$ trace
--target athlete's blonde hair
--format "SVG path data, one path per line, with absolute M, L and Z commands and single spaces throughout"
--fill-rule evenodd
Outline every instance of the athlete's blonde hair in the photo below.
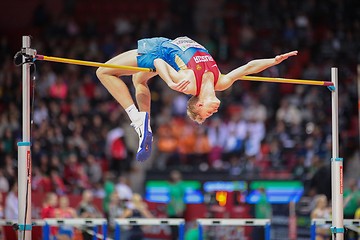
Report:
M 197 111 L 196 107 L 196 103 L 197 103 L 199 99 L 197 96 L 193 96 L 188 100 L 187 107 L 187 114 L 190 119 L 200 124 L 202 124 L 205 120 L 205 119 L 201 117 Z

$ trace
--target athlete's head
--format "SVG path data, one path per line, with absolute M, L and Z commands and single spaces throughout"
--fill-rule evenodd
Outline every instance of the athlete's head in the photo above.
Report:
M 201 124 L 209 117 L 213 115 L 213 114 L 217 112 L 220 104 L 220 100 L 215 97 L 216 98 L 208 98 L 200 100 L 198 96 L 192 96 L 188 101 L 187 112 L 187 116 L 188 114 L 189 118 L 198 123 Z

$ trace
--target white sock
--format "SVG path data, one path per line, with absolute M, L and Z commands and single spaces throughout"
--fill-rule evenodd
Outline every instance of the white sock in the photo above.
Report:
M 129 117 L 132 122 L 136 122 L 139 118 L 139 114 L 138 114 L 139 112 L 137 108 L 133 103 L 132 105 L 131 105 L 127 108 L 125 110 Z

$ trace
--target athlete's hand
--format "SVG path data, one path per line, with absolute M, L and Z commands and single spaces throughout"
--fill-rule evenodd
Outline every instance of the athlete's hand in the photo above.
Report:
M 293 56 L 297 55 L 298 51 L 293 51 L 291 52 L 286 53 L 284 54 L 278 55 L 275 57 L 275 61 L 277 65 L 278 64 L 290 57 Z
M 174 91 L 182 92 L 182 93 L 186 91 L 188 86 L 190 83 L 190 81 L 188 80 L 183 80 L 178 83 L 173 83 L 173 82 L 168 85 L 171 89 L 176 90 Z

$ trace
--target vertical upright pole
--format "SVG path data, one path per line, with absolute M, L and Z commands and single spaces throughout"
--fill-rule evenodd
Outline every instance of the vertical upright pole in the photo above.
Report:
M 358 138 L 359 143 L 357 144 L 360 144 L 360 64 L 358 64 L 357 67 L 357 79 L 358 101 L 358 126 L 359 140 Z M 359 147 L 358 149 L 360 149 Z
M 339 90 L 338 85 L 338 68 L 331 68 L 331 78 L 334 85 L 334 91 L 332 91 L 332 150 L 331 173 L 332 195 L 332 224 L 331 231 L 333 234 L 333 239 L 339 240 L 343 240 L 344 236 L 343 217 L 343 159 L 339 157 L 339 143 L 338 120 L 338 94 Z
M 18 211 L 18 225 L 19 229 L 18 240 L 31 240 L 32 221 L 31 220 L 31 165 L 30 142 L 30 63 L 25 63 L 27 57 L 23 55 L 22 76 L 22 119 L 22 127 L 23 131 L 22 142 L 18 142 Z M 26 49 L 30 48 L 30 36 L 22 36 L 22 48 Z

